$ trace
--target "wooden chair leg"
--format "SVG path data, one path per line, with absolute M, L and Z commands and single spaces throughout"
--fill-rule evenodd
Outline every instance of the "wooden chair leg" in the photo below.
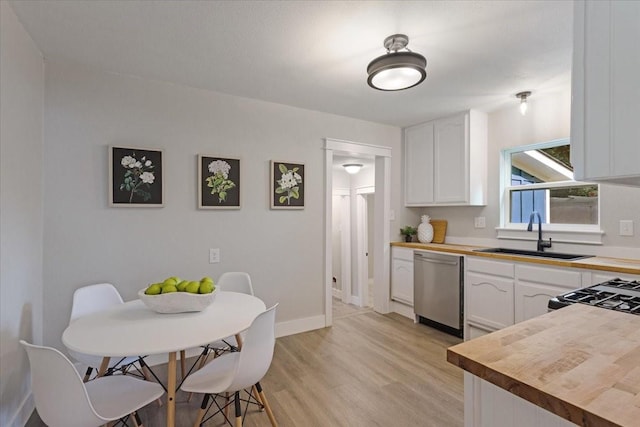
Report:
M 184 380 L 186 375 L 186 352 L 185 350 L 181 350 L 180 352 L 181 366 L 181 370 L 182 380 Z
M 144 427 L 144 426 L 137 412 L 133 412 L 132 415 L 133 422 L 135 427 Z
M 228 418 L 229 416 L 229 407 L 230 395 L 227 391 L 225 394 L 224 416 Z
M 259 394 L 255 385 L 253 385 L 251 390 L 251 394 L 256 400 L 260 406 L 260 411 L 264 411 L 264 405 Z
M 239 391 L 236 391 L 234 396 L 235 416 L 235 427 L 242 427 L 242 414 L 241 410 L 240 393 Z
M 273 427 L 277 427 L 278 425 L 273 413 L 269 405 L 260 383 L 259 382 L 255 384 L 255 386 L 258 391 L 260 397 L 270 421 Z
M 194 427 L 199 427 L 202 422 L 203 419 L 206 412 L 207 407 L 210 396 L 211 395 L 205 394 L 202 401 L 201 406 L 198 412 L 196 420 L 194 424 Z

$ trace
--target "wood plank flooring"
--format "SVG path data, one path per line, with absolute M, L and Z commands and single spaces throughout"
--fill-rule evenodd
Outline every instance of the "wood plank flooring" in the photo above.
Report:
M 357 427 L 386 426 L 412 426 L 457 427 L 463 425 L 463 383 L 461 370 L 446 362 L 446 348 L 461 341 L 424 325 L 416 325 L 411 320 L 396 314 L 382 315 L 370 310 L 347 306 L 334 299 L 334 323 L 332 327 L 277 339 L 274 357 L 270 370 L 262 382 L 266 394 L 280 426 Z M 184 392 L 177 395 L 176 427 L 192 427 L 201 399 L 195 395 L 189 403 Z M 165 423 L 165 408 L 153 403 L 139 412 L 146 427 L 163 427 Z M 270 426 L 266 413 L 251 409 L 243 424 L 248 427 Z M 219 416 L 205 423 L 207 427 L 224 426 L 224 419 Z M 166 375 L 159 366 L 161 378 Z

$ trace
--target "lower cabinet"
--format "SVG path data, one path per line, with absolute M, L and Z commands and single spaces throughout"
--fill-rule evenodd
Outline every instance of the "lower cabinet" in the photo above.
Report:
M 473 427 L 523 426 L 532 427 L 574 427 L 576 425 L 507 391 L 492 384 L 468 372 L 464 372 L 464 427 Z
M 465 339 L 472 339 L 548 312 L 548 303 L 551 298 L 583 286 L 583 274 L 580 270 L 568 268 L 541 267 L 529 264 L 489 260 L 472 257 L 467 257 L 467 266 L 465 284 Z
M 465 281 L 465 339 L 471 339 L 514 324 L 514 267 L 513 263 L 467 257 Z
M 391 279 L 391 300 L 399 302 L 408 305 L 413 306 L 414 290 L 413 263 L 413 250 L 408 248 L 398 247 L 392 247 Z
M 565 269 L 524 265 L 515 265 L 515 288 L 514 315 L 516 323 L 533 318 L 548 312 L 548 305 L 549 299 L 577 288 L 581 287 L 582 279 L 582 273 L 579 271 L 573 271 L 569 269 Z

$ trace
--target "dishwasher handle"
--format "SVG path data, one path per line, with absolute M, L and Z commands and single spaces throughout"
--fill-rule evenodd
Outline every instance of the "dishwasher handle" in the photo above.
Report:
M 457 265 L 460 263 L 457 261 L 446 261 L 427 257 L 427 256 L 416 254 L 415 257 L 421 261 L 424 261 L 436 264 Z

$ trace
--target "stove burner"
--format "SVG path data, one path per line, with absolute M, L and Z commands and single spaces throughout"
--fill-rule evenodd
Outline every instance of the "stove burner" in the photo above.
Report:
M 550 300 L 548 305 L 550 309 L 557 309 L 575 303 L 580 303 L 617 311 L 640 315 L 640 280 L 628 281 L 617 278 L 609 281 L 588 287 L 574 290 Z

